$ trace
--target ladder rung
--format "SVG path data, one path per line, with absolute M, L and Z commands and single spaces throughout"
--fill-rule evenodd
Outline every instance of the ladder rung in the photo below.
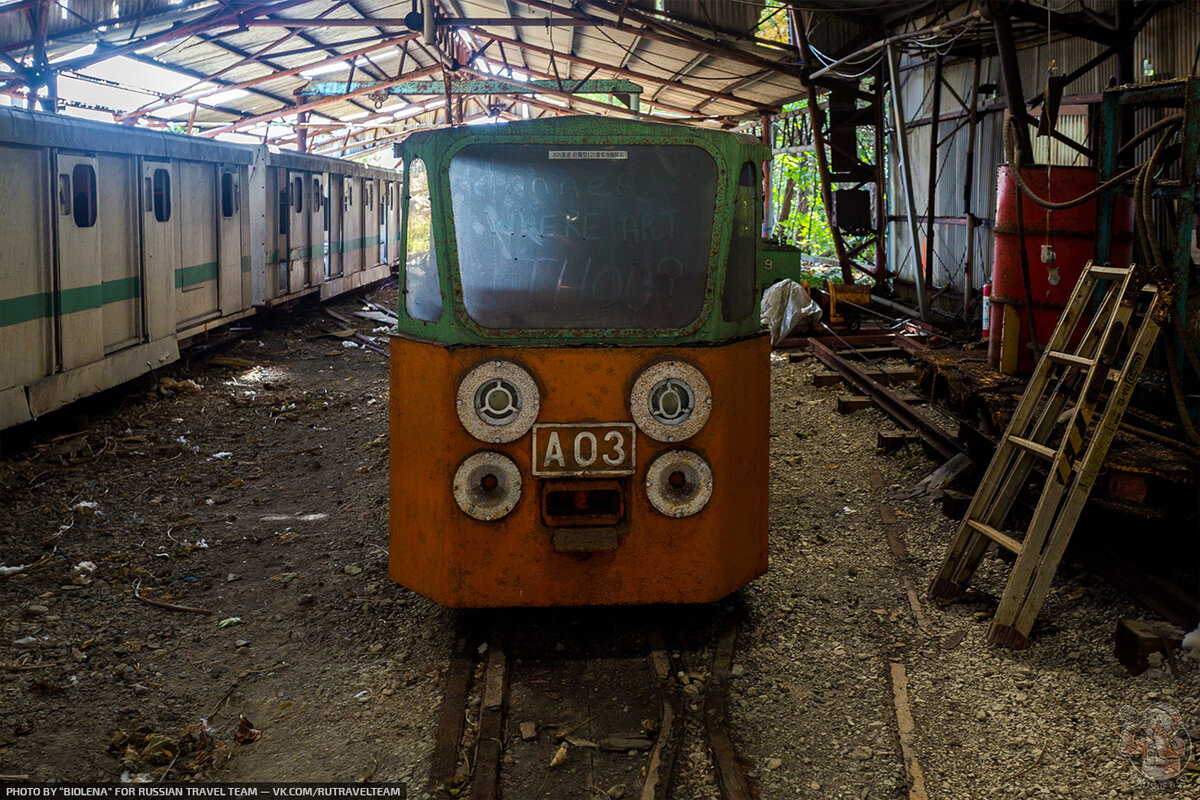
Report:
M 1095 360 L 1069 353 L 1057 351 L 1047 351 L 1046 355 L 1054 361 L 1064 364 L 1081 367 L 1087 369 L 1095 364 Z
M 1130 268 L 1119 268 L 1103 266 L 1093 266 L 1089 268 L 1089 273 L 1101 278 L 1114 279 L 1124 279 L 1130 272 Z
M 1009 442 L 1027 451 L 1048 461 L 1053 460 L 1056 455 L 1056 451 L 1051 448 L 1028 439 L 1011 435 L 1007 437 Z
M 973 520 L 967 520 L 967 524 L 973 529 L 1005 548 L 1018 555 L 1022 552 L 1022 544 L 1015 539 L 983 523 Z

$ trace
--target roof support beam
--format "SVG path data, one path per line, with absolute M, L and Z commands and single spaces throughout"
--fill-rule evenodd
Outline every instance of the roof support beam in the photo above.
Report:
M 715 91 L 689 85 L 676 80 L 664 78 L 609 65 L 587 58 L 574 55 L 567 56 L 560 53 L 556 56 L 563 60 L 589 67 L 602 69 L 616 75 L 638 81 L 644 81 L 685 91 L 716 100 L 720 100 L 745 106 L 766 113 L 774 113 L 778 111 L 778 107 L 759 103 L 733 95 L 727 92 Z M 510 44 L 522 49 L 548 56 L 552 51 L 546 48 L 483 31 L 477 31 L 478 35 L 503 43 Z
M 363 88 L 354 89 L 346 94 L 323 98 L 298 105 L 284 107 L 228 125 L 206 131 L 201 135 L 209 137 L 247 127 L 262 122 L 273 121 L 292 114 L 350 100 L 394 84 L 430 75 L 440 71 L 441 65 L 435 65 L 415 70 L 392 80 L 371 84 Z
M 557 7 L 543 0 L 520 0 L 531 7 L 590 21 L 598 25 L 667 44 L 725 58 L 762 69 L 770 69 L 800 78 L 800 70 L 797 66 L 769 58 L 725 44 L 708 40 L 627 7 L 622 10 L 623 15 L 642 24 L 641 28 L 616 20 L 601 17 L 572 9 Z M 580 0 L 580 4 L 616 14 L 618 10 L 596 0 Z
M 94 53 L 54 64 L 56 70 L 79 70 L 113 57 L 132 53 L 155 44 L 172 41 L 211 31 L 215 28 L 229 27 L 240 28 L 247 20 L 302 4 L 309 0 L 283 0 L 283 2 L 258 4 L 237 12 L 229 10 L 224 7 L 195 21 L 113 47 L 98 47 Z
M 238 89 L 246 89 L 302 72 L 360 56 L 370 52 L 395 45 L 419 35 L 413 32 L 390 40 L 376 43 L 368 47 L 335 56 L 301 66 L 272 72 L 268 74 L 236 83 L 226 84 L 214 89 L 195 95 L 184 97 L 177 95 L 165 97 L 164 101 L 148 105 L 140 109 L 120 115 L 117 119 L 123 119 L 139 116 L 177 102 L 193 102 L 218 93 Z M 212 81 L 212 77 L 206 80 Z

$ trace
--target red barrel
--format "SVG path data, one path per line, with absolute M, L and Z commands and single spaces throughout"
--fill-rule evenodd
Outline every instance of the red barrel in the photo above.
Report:
M 1096 199 L 1071 208 L 1049 211 L 1024 196 L 1022 206 L 1037 342 L 1044 349 L 1087 261 L 1093 257 L 1096 239 Z M 1028 345 L 1028 330 L 1017 221 L 1017 187 L 1010 166 L 1001 164 L 998 171 L 989 343 L 989 357 L 993 366 L 1010 373 L 1030 374 L 1036 364 Z M 1048 181 L 1046 166 L 1022 167 L 1023 182 L 1040 198 L 1059 203 L 1081 196 L 1095 189 L 1099 178 L 1096 168 L 1052 166 Z M 1129 266 L 1132 251 L 1133 207 L 1131 199 L 1118 197 L 1114 210 L 1111 262 L 1116 266 Z M 1053 264 L 1042 263 L 1042 246 L 1050 243 L 1056 256 Z M 1005 338 L 1005 321 L 1019 326 L 1019 332 L 1009 331 Z

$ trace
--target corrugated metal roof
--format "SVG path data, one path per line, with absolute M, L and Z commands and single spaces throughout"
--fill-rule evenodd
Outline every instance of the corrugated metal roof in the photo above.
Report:
M 283 0 L 238 6 L 219 0 L 58 0 L 45 21 L 48 59 L 75 69 L 65 74 L 96 82 L 90 63 L 104 55 L 86 48 L 96 43 L 138 63 L 160 65 L 189 75 L 194 82 L 149 94 L 137 105 L 121 96 L 120 113 L 145 108 L 140 124 L 170 125 L 206 135 L 231 127 L 291 147 L 299 110 L 309 111 L 310 141 L 318 146 L 348 144 L 360 138 L 388 141 L 408 129 L 445 122 L 445 98 L 362 94 L 352 97 L 299 97 L 295 93 L 311 81 L 395 81 L 399 75 L 442 78 L 437 49 L 414 37 L 401 20 L 414 8 L 411 0 Z M 661 11 L 654 0 L 624 4 L 590 0 L 576 3 L 503 0 L 437 0 L 447 18 L 506 18 L 514 24 L 478 24 L 441 34 L 445 55 L 465 60 L 482 49 L 471 66 L 486 74 L 561 81 L 565 89 L 585 78 L 625 77 L 642 86 L 642 112 L 659 118 L 722 126 L 769 111 L 797 97 L 802 89 L 793 73 L 799 57 L 791 46 L 752 40 L 765 3 L 748 0 L 663 0 Z M 523 117 L 577 110 L 589 113 L 621 114 L 611 98 L 564 98 L 545 95 L 526 99 L 488 96 L 464 99 L 464 117 L 478 121 L 497 116 Z M 37 19 L 28 1 L 0 3 L 0 46 L 14 60 L 32 64 Z M 105 86 L 112 90 L 148 87 L 132 80 Z M 544 23 L 587 15 L 586 25 Z M 312 21 L 302 29 L 283 27 L 287 20 Z M 366 18 L 383 21 L 379 26 L 346 24 Z M 345 121 L 355 125 L 348 140 L 346 134 Z

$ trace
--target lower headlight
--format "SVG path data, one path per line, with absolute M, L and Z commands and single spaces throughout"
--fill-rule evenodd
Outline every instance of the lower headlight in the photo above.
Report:
M 672 450 L 661 454 L 648 467 L 646 479 L 646 489 L 649 500 L 656 510 L 668 517 L 681 518 L 699 513 L 706 505 L 711 496 L 713 488 L 713 478 L 711 468 L 703 458 L 695 452 L 684 450 Z
M 453 482 L 454 497 L 461 510 L 473 518 L 485 521 L 497 520 L 508 514 L 520 500 L 522 483 L 520 471 L 514 461 L 506 455 L 496 452 L 478 452 L 465 459 L 456 471 Z

